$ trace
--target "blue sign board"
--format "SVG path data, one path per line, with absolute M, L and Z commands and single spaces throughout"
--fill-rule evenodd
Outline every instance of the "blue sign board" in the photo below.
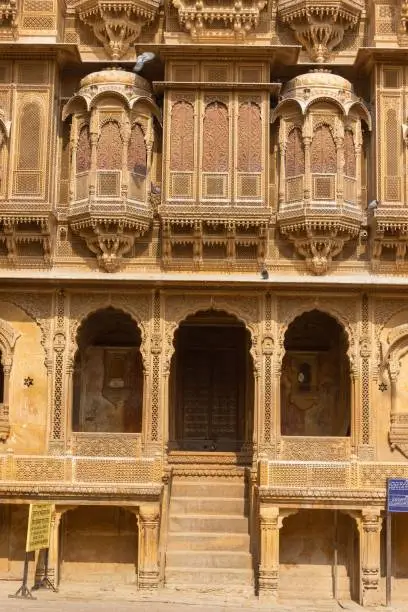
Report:
M 408 479 L 387 479 L 387 506 L 388 512 L 408 512 Z

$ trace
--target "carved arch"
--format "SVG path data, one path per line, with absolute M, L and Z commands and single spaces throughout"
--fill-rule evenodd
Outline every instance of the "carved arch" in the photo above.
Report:
M 291 311 L 281 324 L 279 327 L 278 336 L 278 346 L 276 366 L 280 370 L 285 352 L 284 345 L 286 332 L 293 321 L 305 313 L 315 310 L 333 317 L 346 333 L 348 344 L 347 351 L 350 367 L 350 371 L 354 374 L 356 365 L 355 350 L 355 335 L 350 323 L 341 312 L 331 306 L 327 305 L 319 306 L 321 305 L 312 304 L 309 306 L 300 306 Z
M 83 309 L 71 323 L 70 332 L 70 341 L 68 365 L 68 371 L 72 371 L 78 348 L 77 338 L 80 329 L 92 315 L 99 311 L 109 308 L 112 308 L 130 316 L 140 330 L 141 338 L 140 352 L 142 357 L 144 371 L 148 370 L 148 347 L 146 346 L 149 337 L 148 330 L 148 323 L 146 313 L 138 313 L 136 309 L 128 305 L 118 304 L 109 298 L 105 300 L 98 298 L 96 304 L 90 304 Z M 142 319 L 144 315 L 146 320 Z
M 1 362 L 4 367 L 12 367 L 15 346 L 18 339 L 21 335 L 21 333 L 16 331 L 9 323 L 2 319 L 0 319 L 0 340 Z
M 182 300 L 178 300 L 178 302 L 170 307 L 167 300 L 165 306 L 166 330 L 165 336 L 166 340 L 164 366 L 165 372 L 169 372 L 171 359 L 174 353 L 174 339 L 176 331 L 182 322 L 188 317 L 196 314 L 201 311 L 206 311 L 210 310 L 219 311 L 223 311 L 236 317 L 239 321 L 243 323 L 250 335 L 251 344 L 249 350 L 253 363 L 255 376 L 259 373 L 259 324 L 258 319 L 259 307 L 257 302 L 256 313 L 251 316 L 249 308 L 246 313 L 237 300 L 235 299 L 230 300 L 224 297 L 202 296 L 201 298 L 192 300 L 192 304 Z

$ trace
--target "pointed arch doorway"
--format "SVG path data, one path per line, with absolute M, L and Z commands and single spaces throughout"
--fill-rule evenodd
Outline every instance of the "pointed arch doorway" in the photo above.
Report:
M 170 437 L 169 450 L 176 450 L 206 452 L 231 452 L 248 451 L 252 441 L 253 421 L 254 387 L 252 360 L 249 352 L 250 344 L 250 336 L 244 324 L 235 317 L 220 311 L 210 310 L 197 313 L 188 317 L 180 324 L 174 338 L 175 350 L 171 365 L 170 388 Z

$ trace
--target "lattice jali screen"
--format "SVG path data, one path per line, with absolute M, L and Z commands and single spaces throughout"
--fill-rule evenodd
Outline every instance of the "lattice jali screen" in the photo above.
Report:
M 400 195 L 401 191 L 400 186 L 400 177 L 394 176 L 396 177 L 385 176 L 385 199 L 391 201 L 400 201 Z
M 204 198 L 228 198 L 228 174 L 203 173 L 202 178 L 202 194 Z
M 291 202 L 297 202 L 303 200 L 303 182 L 304 178 L 302 174 L 301 176 L 297 176 L 291 177 L 286 179 L 286 202 L 290 203 Z
M 335 175 L 316 175 L 316 174 L 312 176 L 313 194 L 313 199 L 318 200 L 335 200 Z
M 43 106 L 39 100 L 30 98 L 30 94 L 21 94 L 18 98 L 17 127 L 16 150 L 14 158 L 15 170 L 13 178 L 13 194 L 19 196 L 40 196 L 44 190 L 44 160 L 45 140 L 47 133 L 44 123 L 44 113 Z M 41 94 L 35 94 L 37 98 Z M 45 102 L 45 96 L 42 97 Z
M 286 463 L 280 462 L 279 464 L 271 462 L 269 464 L 269 486 L 283 486 L 293 488 L 315 487 L 324 488 L 339 488 L 349 486 L 351 474 L 351 468 L 350 463 L 340 462 L 335 464 L 321 462 L 309 463 L 301 465 L 297 463 L 290 462 Z
M 121 171 L 103 171 L 99 170 L 97 173 L 97 195 L 104 197 L 120 197 L 121 175 Z
M 173 198 L 189 198 L 193 197 L 193 173 L 178 173 L 172 172 L 170 180 L 170 196 Z
M 85 482 L 94 483 L 98 482 L 113 483 L 142 483 L 151 482 L 157 479 L 157 466 L 153 460 L 109 459 L 91 458 L 83 459 L 79 459 L 73 458 L 73 479 L 77 482 Z
M 229 73 L 229 69 L 228 65 L 208 65 L 203 67 L 203 80 L 209 82 L 222 82 L 224 83 L 230 80 Z
M 394 34 L 396 33 L 396 8 L 391 1 L 389 3 L 379 4 L 375 5 L 375 31 L 376 35 L 388 37 L 387 35 Z
M 259 199 L 261 196 L 261 174 L 250 173 L 243 173 L 238 175 L 238 198 L 249 199 Z
M 104 457 L 136 457 L 141 455 L 142 447 L 142 443 L 141 434 L 81 433 L 74 433 L 72 436 L 72 451 L 73 455 L 95 457 L 99 456 Z
M 14 174 L 14 178 L 13 191 L 14 195 L 24 196 L 31 195 L 37 196 L 41 196 L 42 190 L 42 176 L 41 172 L 29 171 L 15 171 Z
M 22 18 L 20 24 L 22 29 L 29 30 L 36 32 L 41 31 L 55 30 L 56 28 L 57 11 L 55 5 L 55 0 L 24 0 L 22 7 Z
M 14 476 L 17 481 L 35 482 L 50 481 L 63 481 L 65 477 L 65 462 L 64 458 L 36 457 L 15 457 L 14 464 Z

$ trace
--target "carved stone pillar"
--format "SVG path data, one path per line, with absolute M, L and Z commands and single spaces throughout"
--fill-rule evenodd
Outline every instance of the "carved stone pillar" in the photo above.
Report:
M 379 588 L 380 574 L 380 537 L 383 519 L 382 519 L 379 508 L 367 508 L 362 510 L 361 522 L 359 527 L 360 537 L 360 558 L 361 588 L 360 603 L 364 606 L 380 605 L 381 601 Z
M 151 330 L 151 339 L 150 384 L 150 406 L 144 406 L 148 411 L 147 417 L 145 423 L 145 447 L 147 452 L 151 453 L 157 450 L 162 450 L 163 423 L 162 378 L 161 372 L 162 368 L 161 305 L 161 297 L 159 292 L 153 293 L 153 324 Z
M 260 554 L 259 577 L 259 596 L 263 598 L 266 597 L 276 599 L 278 594 L 279 576 L 279 507 L 260 506 Z
M 138 585 L 140 589 L 153 589 L 159 587 L 159 531 L 160 509 L 159 504 L 147 504 L 140 507 L 138 516 L 139 538 L 138 563 Z

